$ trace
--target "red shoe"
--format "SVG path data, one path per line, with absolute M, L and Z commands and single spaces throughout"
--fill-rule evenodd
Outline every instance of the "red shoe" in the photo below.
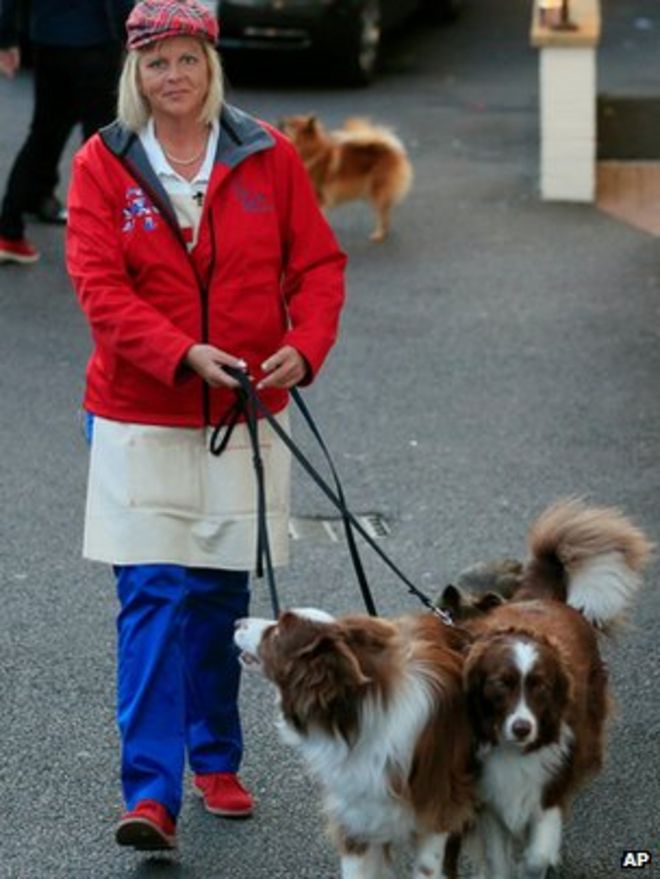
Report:
M 124 814 L 117 826 L 115 838 L 118 844 L 124 846 L 130 846 L 140 851 L 152 851 L 176 848 L 176 829 L 175 822 L 165 808 L 155 800 L 146 799 L 138 802 L 134 809 Z
M 197 795 L 203 798 L 205 807 L 211 813 L 219 816 L 240 818 L 249 816 L 253 813 L 254 803 L 252 795 L 242 785 L 236 774 L 225 772 L 204 774 L 195 774 L 193 781 L 193 789 Z
M 8 263 L 12 262 L 20 264 L 29 264 L 34 263 L 39 260 L 40 254 L 32 244 L 25 238 L 17 239 L 10 239 L 0 236 L 0 263 L 6 262 Z

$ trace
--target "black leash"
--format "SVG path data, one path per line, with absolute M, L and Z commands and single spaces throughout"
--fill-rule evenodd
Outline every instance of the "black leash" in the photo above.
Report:
M 323 453 L 333 477 L 337 498 L 341 505 L 336 504 L 340 510 L 346 538 L 353 565 L 366 609 L 371 616 L 378 616 L 374 600 L 367 579 L 355 539 L 353 528 L 341 482 L 328 448 L 307 406 L 298 390 L 294 387 L 290 392 L 292 397 Z M 317 482 L 318 473 L 314 470 L 314 478 Z
M 322 477 L 277 421 L 273 414 L 261 400 L 249 378 L 243 371 L 224 366 L 224 370 L 239 382 L 236 403 L 225 413 L 213 432 L 210 443 L 211 454 L 218 455 L 226 448 L 234 428 L 241 414 L 245 415 L 253 450 L 253 458 L 257 480 L 258 504 L 257 575 L 263 576 L 264 560 L 268 579 L 271 602 L 275 616 L 279 615 L 279 603 L 270 553 L 267 529 L 263 464 L 258 446 L 258 413 L 262 415 L 298 462 L 341 514 L 349 548 L 366 609 L 373 616 L 377 616 L 376 608 L 355 541 L 354 531 L 358 532 L 381 559 L 406 585 L 409 593 L 414 595 L 427 609 L 448 625 L 452 624 L 451 616 L 441 609 L 410 580 L 380 547 L 348 508 L 339 476 L 326 444 L 298 390 L 294 388 L 289 392 L 323 452 L 332 474 L 335 485 L 334 491 Z
M 258 440 L 258 420 L 255 409 L 256 392 L 250 382 L 251 395 L 242 385 L 238 390 L 236 402 L 227 410 L 214 430 L 210 442 L 210 450 L 213 455 L 220 456 L 229 443 L 233 430 L 242 414 L 244 414 L 253 452 L 253 462 L 257 484 L 257 550 L 256 571 L 257 577 L 263 577 L 265 567 L 273 612 L 278 616 L 280 607 L 271 557 L 268 533 L 264 471 Z M 352 524 L 346 514 L 346 502 L 339 477 L 327 447 L 306 405 L 295 389 L 292 394 L 309 427 L 323 451 L 334 478 L 337 496 L 342 504 L 342 518 L 349 550 L 366 609 L 371 616 L 378 616 L 376 606 L 368 584 L 353 532 Z
M 264 467 L 259 442 L 258 418 L 255 404 L 256 396 L 255 392 L 249 393 L 243 384 L 236 392 L 236 401 L 225 413 L 213 431 L 209 446 L 210 453 L 219 457 L 226 449 L 239 418 L 244 414 L 252 449 L 253 461 L 257 487 L 257 535 L 256 576 L 262 578 L 266 570 L 271 604 L 275 618 L 279 616 L 280 609 L 268 534 Z

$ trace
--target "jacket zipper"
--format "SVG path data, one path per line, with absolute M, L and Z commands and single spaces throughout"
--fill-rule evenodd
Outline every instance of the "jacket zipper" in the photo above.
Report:
M 215 272 L 216 252 L 215 226 L 213 216 L 209 205 L 202 210 L 202 217 L 200 217 L 200 228 L 204 210 L 206 209 L 209 224 L 211 247 L 211 257 L 208 275 L 210 280 Z M 206 285 L 200 285 L 202 300 L 202 335 L 204 340 L 208 343 L 209 331 L 209 311 L 208 307 L 209 291 Z M 203 405 L 205 424 L 210 424 L 211 417 L 210 408 L 210 389 L 205 381 L 203 384 Z
M 122 157 L 126 166 L 136 181 L 140 184 L 169 226 L 183 249 L 196 281 L 201 303 L 201 320 L 202 342 L 208 344 L 208 288 L 201 278 L 181 233 L 181 229 L 176 221 L 171 215 L 168 205 L 164 205 L 159 196 L 142 176 L 136 166 L 127 157 Z M 202 413 L 204 426 L 210 425 L 210 393 L 208 384 L 202 378 Z M 213 225 L 211 221 L 212 245 L 212 258 L 209 276 L 213 273 L 215 262 L 215 242 L 213 238 Z M 209 210 L 209 219 L 211 215 Z

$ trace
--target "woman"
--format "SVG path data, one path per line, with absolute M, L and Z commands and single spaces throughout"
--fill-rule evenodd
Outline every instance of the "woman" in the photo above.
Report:
M 286 426 L 287 388 L 313 380 L 335 339 L 343 296 L 344 257 L 316 204 L 310 184 L 291 144 L 275 130 L 222 102 L 222 78 L 215 47 L 218 23 L 198 1 L 141 0 L 129 15 L 127 53 L 120 84 L 117 122 L 90 140 L 75 158 L 69 202 L 68 267 L 95 343 L 88 367 L 84 407 L 94 417 L 83 553 L 114 566 L 120 607 L 118 618 L 118 719 L 122 748 L 122 781 L 127 811 L 117 826 L 116 842 L 140 849 L 173 848 L 186 751 L 194 776 L 193 786 L 211 812 L 228 816 L 250 815 L 254 801 L 237 776 L 242 750 L 237 701 L 239 671 L 232 643 L 233 622 L 248 612 L 248 574 L 255 557 L 255 485 L 246 426 L 239 424 L 219 459 L 208 453 L 210 430 L 234 404 L 236 383 L 225 367 L 247 371 L 264 401 Z M 268 496 L 268 517 L 274 563 L 283 565 L 287 556 L 289 457 L 267 424 L 260 429 Z

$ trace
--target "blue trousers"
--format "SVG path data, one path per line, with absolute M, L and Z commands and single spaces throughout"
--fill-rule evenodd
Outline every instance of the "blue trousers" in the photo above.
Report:
M 237 704 L 240 668 L 233 642 L 234 622 L 248 613 L 249 593 L 247 572 L 192 568 L 158 564 L 114 567 L 121 610 L 118 616 L 118 686 L 117 715 L 121 741 L 121 777 L 125 802 L 129 810 L 141 799 L 157 799 L 175 818 L 180 809 L 186 752 L 191 769 L 196 773 L 237 772 L 242 754 L 242 733 Z

